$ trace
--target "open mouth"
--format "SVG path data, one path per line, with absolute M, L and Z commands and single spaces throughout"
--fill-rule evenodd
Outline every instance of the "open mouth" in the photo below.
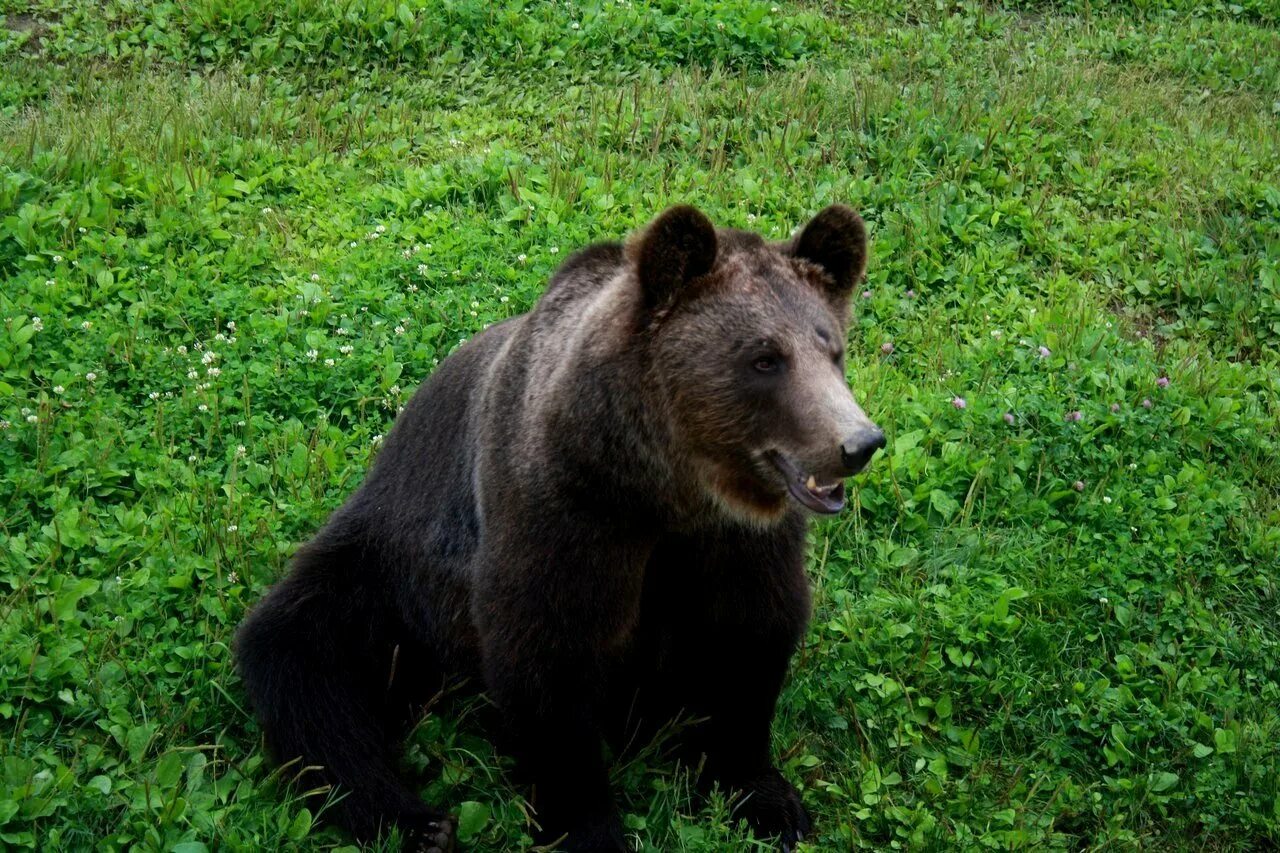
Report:
M 845 505 L 844 483 L 840 479 L 831 484 L 819 484 L 814 475 L 805 473 L 778 451 L 770 451 L 767 455 L 772 464 L 784 475 L 790 493 L 799 503 L 818 514 L 833 514 L 839 512 Z

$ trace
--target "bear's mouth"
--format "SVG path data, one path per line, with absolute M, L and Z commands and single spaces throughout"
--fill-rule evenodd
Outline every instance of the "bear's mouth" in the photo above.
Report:
M 829 485 L 819 484 L 814 475 L 805 473 L 779 451 L 774 450 L 766 454 L 770 462 L 783 474 L 790 494 L 802 505 L 816 513 L 823 514 L 836 514 L 845 506 L 844 482 L 840 479 Z

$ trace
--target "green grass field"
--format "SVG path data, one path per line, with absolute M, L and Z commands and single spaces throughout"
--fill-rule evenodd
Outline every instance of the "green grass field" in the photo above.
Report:
M 872 230 L 872 261 L 850 334 L 850 383 L 891 441 L 840 517 L 813 528 L 814 621 L 779 707 L 775 750 L 818 821 L 810 849 L 1267 849 L 1280 842 L 1280 10 L 1276 1 L 758 3 L 751 0 L 556 3 L 539 0 L 0 0 L 0 848 L 169 851 L 327 849 L 351 843 L 308 809 L 264 753 L 227 646 L 245 610 L 285 569 L 291 553 L 358 484 L 399 407 L 439 360 L 487 324 L 531 307 L 556 262 L 587 242 L 623 235 L 674 202 L 694 202 L 720 223 L 782 236 L 833 200 L 858 207 Z M 504 852 L 529 845 L 530 817 L 509 768 L 468 714 L 426 717 L 411 736 L 404 763 L 425 797 L 456 809 L 468 849 Z M 616 769 L 615 784 L 638 851 L 755 850 L 721 798 L 699 801 L 657 745 Z

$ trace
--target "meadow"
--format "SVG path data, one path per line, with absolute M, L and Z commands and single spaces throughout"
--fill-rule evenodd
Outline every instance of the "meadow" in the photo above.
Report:
M 440 360 L 487 324 L 530 308 L 555 265 L 578 246 L 627 234 L 671 203 L 694 202 L 719 223 L 782 237 L 834 200 L 859 208 L 871 230 L 871 260 L 849 339 L 849 382 L 890 443 L 852 493 L 848 511 L 812 529 L 813 623 L 780 703 L 774 749 L 817 820 L 806 850 L 902 849 L 1251 850 L 1280 844 L 1280 7 L 1275 0 L 756 2 L 752 0 L 334 0 L 0 0 L 0 848 L 171 851 L 350 848 L 267 757 L 233 669 L 229 641 L 245 611 L 284 570 L 292 553 L 358 484 L 400 406 Z M 464 704 L 461 714 L 428 714 L 410 736 L 404 765 L 426 798 L 455 808 L 467 850 L 525 849 L 532 816 L 502 757 Z M 613 776 L 638 851 L 766 850 L 734 823 L 722 795 L 700 800 L 657 743 L 619 764 Z

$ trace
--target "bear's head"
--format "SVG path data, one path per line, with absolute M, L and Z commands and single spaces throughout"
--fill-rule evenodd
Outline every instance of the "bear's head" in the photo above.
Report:
M 764 524 L 782 516 L 790 499 L 821 515 L 838 512 L 844 505 L 844 479 L 862 470 L 886 439 L 855 401 L 844 373 L 850 295 L 864 273 L 867 252 L 865 226 L 850 208 L 835 204 L 819 213 L 790 241 L 770 243 L 751 232 L 716 228 L 704 214 L 689 206 L 670 208 L 631 240 L 627 249 L 640 291 L 640 332 L 646 339 L 649 385 L 660 393 L 671 439 L 700 485 L 731 515 Z

